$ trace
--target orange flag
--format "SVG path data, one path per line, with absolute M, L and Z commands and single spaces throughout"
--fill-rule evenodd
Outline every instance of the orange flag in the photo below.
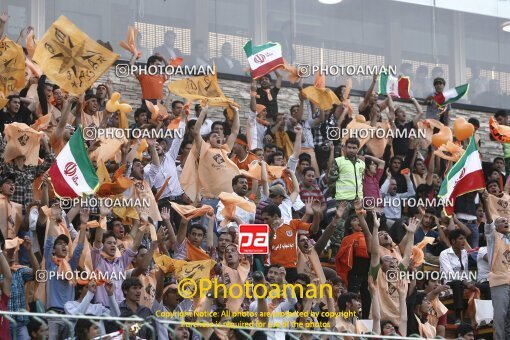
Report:
M 38 166 L 40 142 L 43 133 L 35 130 L 23 123 L 13 123 L 5 125 L 4 134 L 6 140 L 6 144 L 4 154 L 4 159 L 6 163 L 11 163 L 16 158 L 20 156 L 25 156 L 25 165 L 31 165 Z
M 4 93 L 0 91 L 0 110 L 3 109 L 8 102 L 8 99 L 5 97 Z
M 182 205 L 175 203 L 171 202 L 171 207 L 181 216 L 187 219 L 192 219 L 194 218 L 203 216 L 209 213 L 213 213 L 214 209 L 210 206 L 208 205 L 204 205 L 199 208 L 195 207 L 191 205 Z
M 7 95 L 12 92 L 21 90 L 25 85 L 25 56 L 22 47 L 11 40 L 6 36 L 0 40 L 0 49 L 1 53 L 0 58 L 0 91 Z
M 136 59 L 139 59 L 141 57 L 142 53 L 137 50 L 136 45 L 136 39 L 138 34 L 138 30 L 134 27 L 132 26 L 128 26 L 127 40 L 119 42 L 119 45 L 123 48 L 132 53 L 136 56 Z
M 120 56 L 112 52 L 89 37 L 64 16 L 60 16 L 50 27 L 36 47 L 33 57 L 33 61 L 37 63 L 47 77 L 57 84 L 63 89 L 73 95 L 79 96 L 94 84 L 98 78 L 106 72 L 117 59 Z
M 450 141 L 446 142 L 448 143 L 442 145 L 436 150 L 434 152 L 435 155 L 443 159 L 455 162 L 457 162 L 463 154 L 465 150 L 459 145 L 456 144 Z
M 133 185 L 133 181 L 130 179 L 122 175 L 117 176 L 112 183 L 108 171 L 102 159 L 98 164 L 97 174 L 100 182 L 100 186 L 96 192 L 95 195 L 99 197 L 104 197 L 112 195 L 118 195 L 122 193 L 126 190 Z M 125 165 L 122 166 L 125 168 Z
M 299 73 L 296 67 L 290 65 L 285 62 L 287 61 L 284 61 L 283 69 L 289 73 L 287 78 L 288 80 L 291 84 L 295 84 L 300 78 Z
M 489 124 L 490 132 L 494 139 L 499 142 L 508 143 L 510 142 L 510 127 L 498 124 L 496 120 L 492 117 L 490 117 L 489 122 Z
M 334 104 L 340 105 L 340 101 L 333 91 L 325 87 L 325 76 L 316 72 L 314 86 L 310 86 L 304 89 L 303 92 L 310 101 L 322 110 L 328 110 L 332 108 Z
M 159 103 L 155 105 L 151 102 L 147 100 L 145 100 L 146 105 L 149 110 L 151 113 L 151 117 L 150 121 L 156 125 L 158 125 L 160 121 L 162 121 L 166 119 L 169 115 L 167 109 L 163 104 Z
M 256 213 L 256 208 L 255 204 L 234 193 L 221 192 L 218 197 L 224 205 L 224 209 L 222 211 L 222 215 L 226 218 L 221 222 L 225 225 L 229 222 L 226 220 L 231 220 L 235 214 L 236 206 L 248 212 L 252 213 Z
M 101 145 L 95 150 L 89 154 L 89 158 L 93 161 L 99 161 L 101 160 L 106 161 L 111 160 L 120 163 L 121 159 L 121 153 L 120 151 L 123 144 L 128 142 L 128 141 L 118 128 L 109 128 L 112 132 L 111 138 L 109 138 L 102 136 L 98 138 L 101 142 Z M 122 138 L 115 138 L 115 136 L 122 136 Z M 120 132 L 116 135 L 115 131 Z
M 374 157 L 381 158 L 383 157 L 385 148 L 386 148 L 387 142 L 387 138 L 379 138 L 375 137 L 370 139 L 367 142 L 367 148 L 368 150 Z M 386 120 L 385 122 L 381 122 L 377 123 L 377 125 L 376 129 L 380 130 L 381 129 L 387 132 L 390 128 L 389 124 Z M 385 136 L 388 135 L 385 133 L 380 135 Z
M 231 105 L 238 108 L 241 107 L 231 99 L 226 98 L 218 84 L 216 70 L 213 75 L 192 77 L 174 81 L 168 84 L 168 88 L 170 92 L 187 99 L 191 101 L 195 101 L 198 100 L 203 102 L 207 102 L 210 107 L 227 107 Z

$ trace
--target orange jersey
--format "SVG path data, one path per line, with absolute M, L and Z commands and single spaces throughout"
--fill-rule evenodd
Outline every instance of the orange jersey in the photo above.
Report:
M 248 154 L 244 160 L 240 161 L 238 157 L 234 155 L 231 160 L 237 165 L 240 170 L 244 170 L 248 171 L 249 170 L 249 166 L 254 160 L 258 161 L 259 159 L 256 155 L 250 152 L 248 152 Z M 250 191 L 251 189 L 253 180 L 248 179 L 248 185 Z
M 270 250 L 269 259 L 270 263 L 282 265 L 286 268 L 295 268 L 297 265 L 298 256 L 297 255 L 297 240 L 298 230 L 304 230 L 308 232 L 310 228 L 310 223 L 306 223 L 299 220 L 293 219 L 287 224 L 283 224 L 277 228 L 273 240 L 270 240 Z
M 140 83 L 142 92 L 142 99 L 163 99 L 164 97 L 163 90 L 164 84 L 167 78 L 163 75 L 149 75 L 141 74 L 137 76 Z

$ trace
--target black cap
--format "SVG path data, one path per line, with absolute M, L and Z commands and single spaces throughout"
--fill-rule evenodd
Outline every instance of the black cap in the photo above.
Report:
M 444 86 L 446 83 L 444 79 L 445 78 L 439 77 L 438 77 L 434 79 L 433 83 L 434 87 L 437 83 L 442 83 Z
M 0 186 L 2 185 L 9 180 L 11 180 L 14 184 L 16 180 L 16 176 L 12 173 L 7 173 L 0 177 Z
M 63 240 L 65 242 L 66 246 L 69 242 L 70 241 L 68 236 L 64 234 L 59 235 L 57 238 L 56 238 L 54 242 L 53 247 L 55 247 L 56 243 L 61 240 Z

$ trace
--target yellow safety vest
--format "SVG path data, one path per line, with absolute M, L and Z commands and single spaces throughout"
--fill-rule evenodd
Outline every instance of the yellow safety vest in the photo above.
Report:
M 336 191 L 335 200 L 353 200 L 357 197 L 361 199 L 363 198 L 363 177 L 365 169 L 365 163 L 359 159 L 356 159 L 356 163 L 354 163 L 350 160 L 342 156 L 335 159 L 337 165 L 339 170 L 339 176 L 336 182 Z

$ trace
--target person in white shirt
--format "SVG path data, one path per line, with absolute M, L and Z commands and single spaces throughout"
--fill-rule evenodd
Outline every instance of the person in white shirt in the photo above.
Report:
M 476 286 L 480 289 L 480 292 L 483 299 L 491 300 L 490 287 L 488 279 L 489 271 L 490 273 L 490 268 L 488 260 L 487 247 L 480 247 L 478 251 L 477 258 L 477 282 Z
M 95 281 L 90 281 L 87 286 L 82 286 L 80 296 L 77 301 L 69 301 L 65 303 L 64 308 L 65 313 L 71 315 L 85 315 L 120 317 L 120 310 L 114 295 L 114 286 L 112 282 L 105 283 L 105 289 L 107 293 L 110 305 L 110 308 L 105 307 L 102 303 L 90 303 L 96 294 L 97 285 Z M 105 332 L 103 323 L 100 321 L 99 325 L 101 332 L 104 336 Z
M 463 230 L 459 229 L 451 230 L 448 235 L 451 247 L 441 252 L 439 259 L 441 276 L 445 279 L 445 283 L 449 285 L 453 291 L 454 307 L 456 314 L 456 319 L 459 324 L 460 322 L 460 313 L 464 308 L 463 297 L 464 293 L 464 289 L 468 289 L 473 290 L 475 287 L 473 283 L 468 280 L 469 276 L 468 265 L 468 255 L 465 248 L 466 240 L 466 236 Z
M 401 218 L 401 208 L 403 204 L 402 201 L 408 198 L 415 196 L 415 192 L 414 187 L 411 180 L 410 173 L 404 175 L 407 185 L 407 192 L 403 193 L 397 193 L 397 181 L 391 176 L 391 172 L 387 170 L 387 177 L 385 181 L 381 187 L 381 192 L 383 199 L 384 210 L 384 214 L 387 219 L 387 223 L 388 227 L 391 227 L 395 221 Z
M 255 213 L 248 212 L 243 209 L 237 206 L 232 220 L 227 223 L 223 225 L 221 223 L 225 218 L 222 213 L 225 207 L 220 199 L 217 208 L 216 218 L 218 222 L 217 229 L 218 233 L 227 231 L 231 228 L 235 228 L 236 234 L 239 230 L 239 225 L 244 224 L 250 224 L 254 222 L 255 218 Z M 246 195 L 248 191 L 248 180 L 246 176 L 242 175 L 236 175 L 232 180 L 232 187 L 235 194 L 242 197 L 246 200 L 252 202 Z

